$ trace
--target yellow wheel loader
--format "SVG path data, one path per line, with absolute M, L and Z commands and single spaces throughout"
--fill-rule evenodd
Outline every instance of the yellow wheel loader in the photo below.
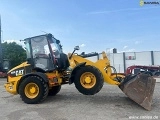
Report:
M 63 53 L 62 48 L 60 41 L 54 38 L 52 34 L 46 34 L 24 39 L 25 46 L 27 55 L 27 61 L 15 67 L 8 72 L 7 83 L 4 85 L 6 90 L 7 91 L 12 94 L 19 94 L 21 98 L 25 103 L 32 104 L 38 103 L 42 101 L 49 95 L 55 96 L 61 89 L 61 85 L 66 84 L 70 84 L 74 83 L 77 90 L 81 93 L 85 95 L 93 95 L 99 92 L 103 86 L 103 83 L 106 82 L 109 84 L 116 85 L 130 98 L 146 109 L 151 110 L 152 97 L 153 95 L 155 84 L 155 79 L 147 75 L 142 74 L 136 75 L 131 75 L 125 76 L 117 74 L 112 74 L 112 68 L 115 69 L 111 65 L 105 53 L 106 52 L 102 52 L 102 59 L 97 60 L 97 62 L 93 62 L 85 58 L 85 55 L 81 55 L 75 54 L 75 50 L 79 50 L 78 46 L 75 47 L 73 52 L 67 55 Z

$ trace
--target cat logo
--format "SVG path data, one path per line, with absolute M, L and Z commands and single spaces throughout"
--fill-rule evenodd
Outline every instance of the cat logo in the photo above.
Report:
M 20 76 L 23 75 L 24 71 L 23 69 L 21 70 L 19 70 L 15 71 L 16 76 Z
M 21 70 L 16 70 L 11 72 L 12 75 L 15 76 L 22 76 L 24 73 L 24 69 L 19 69 Z

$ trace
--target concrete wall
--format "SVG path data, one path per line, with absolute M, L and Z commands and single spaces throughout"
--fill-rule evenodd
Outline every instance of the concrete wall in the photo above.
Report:
M 152 65 L 151 58 L 151 52 L 127 52 L 129 53 L 125 53 L 125 55 L 126 57 L 130 56 L 134 56 L 136 58 L 132 60 L 128 60 L 126 59 L 126 69 L 128 66 L 135 65 Z
M 110 64 L 114 67 L 116 68 L 117 72 L 120 72 L 124 70 L 124 66 L 123 53 L 119 53 L 115 54 L 110 54 L 109 58 L 110 60 Z
M 92 61 L 95 62 L 98 60 L 98 56 L 95 56 L 91 57 L 85 58 Z
M 154 60 L 154 65 L 160 65 L 160 51 L 155 51 L 153 52 Z

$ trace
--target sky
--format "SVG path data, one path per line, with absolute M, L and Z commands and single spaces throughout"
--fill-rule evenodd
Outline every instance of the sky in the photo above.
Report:
M 63 51 L 66 53 L 73 51 L 74 46 L 81 45 L 79 53 L 84 52 L 88 53 L 93 52 L 99 52 L 113 50 L 111 49 L 116 48 L 120 52 L 128 52 L 153 51 L 160 51 L 159 43 L 160 39 L 160 5 L 146 4 L 144 6 L 140 6 L 140 0 L 0 0 L 0 11 L 2 27 L 2 37 L 3 41 L 17 41 L 22 40 L 26 38 L 48 33 L 52 33 L 54 37 L 60 40 L 63 47 Z M 144 0 L 151 2 L 155 0 Z

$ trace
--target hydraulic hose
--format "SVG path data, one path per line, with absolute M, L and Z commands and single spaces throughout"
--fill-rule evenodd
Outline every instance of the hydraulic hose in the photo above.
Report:
M 116 71 L 115 67 L 111 66 L 107 66 L 103 69 L 107 70 L 107 68 L 112 68 L 114 72 L 116 75 L 116 79 L 119 81 L 121 81 L 120 77 L 119 79 L 117 75 L 117 69 Z

